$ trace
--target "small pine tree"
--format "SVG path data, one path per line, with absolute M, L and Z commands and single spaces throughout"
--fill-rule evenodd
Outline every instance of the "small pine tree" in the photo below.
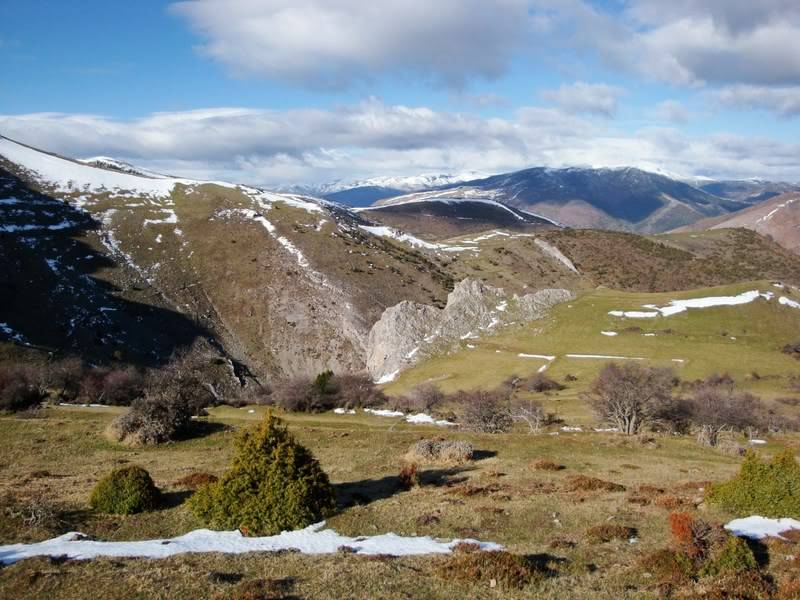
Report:
M 97 483 L 90 497 L 90 504 L 93 509 L 109 514 L 132 514 L 152 510 L 157 507 L 161 494 L 146 470 L 138 466 L 128 466 L 113 471 Z
M 309 450 L 297 443 L 280 420 L 270 413 L 261 423 L 243 431 L 236 439 L 236 451 L 230 470 L 218 481 L 203 487 L 190 498 L 189 504 L 194 513 L 212 527 L 224 529 L 238 529 L 249 535 L 270 535 L 307 526 L 323 519 L 334 511 L 335 505 L 334 493 L 327 476 Z
M 701 570 L 701 575 L 706 576 L 714 576 L 732 573 L 741 573 L 752 570 L 756 570 L 758 566 L 752 551 L 744 539 L 734 536 L 729 536 L 725 542 L 703 567 Z
M 772 518 L 785 517 L 800 518 L 800 466 L 795 459 L 792 450 L 786 449 L 774 457 L 769 463 L 762 462 L 754 450 L 747 453 L 742 464 L 739 474 L 729 481 L 711 486 L 705 498 L 711 503 L 717 504 L 738 516 L 745 516 L 755 514 Z

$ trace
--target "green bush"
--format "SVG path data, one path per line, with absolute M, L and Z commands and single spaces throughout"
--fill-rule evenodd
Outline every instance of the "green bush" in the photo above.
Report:
M 236 439 L 236 452 L 230 470 L 218 481 L 202 488 L 190 498 L 189 505 L 195 514 L 212 527 L 224 529 L 238 529 L 249 535 L 270 535 L 307 526 L 321 520 L 333 512 L 335 505 L 334 493 L 327 476 L 309 450 L 297 443 L 278 418 L 269 413 L 261 423 L 243 431 Z
M 107 476 L 98 482 L 91 495 L 90 504 L 94 509 L 104 513 L 115 514 L 132 514 L 152 510 L 158 505 L 160 493 L 146 469 L 136 466 L 128 466 L 113 471 Z
M 719 505 L 738 516 L 746 516 L 755 514 L 768 517 L 800 517 L 800 466 L 795 459 L 791 450 L 786 449 L 767 463 L 761 461 L 756 453 L 751 451 L 746 454 L 738 475 L 726 482 L 710 486 L 705 498 L 711 503 Z
M 701 571 L 701 575 L 708 576 L 716 576 L 731 573 L 741 573 L 752 570 L 756 570 L 758 567 L 756 560 L 751 550 L 744 539 L 734 536 L 729 536 L 725 543 L 721 546 L 717 552 L 713 553 L 709 560 L 703 567 Z

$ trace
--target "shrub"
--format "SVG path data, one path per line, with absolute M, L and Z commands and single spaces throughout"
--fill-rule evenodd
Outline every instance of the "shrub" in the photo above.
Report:
M 520 589 L 543 578 L 548 572 L 546 567 L 537 564 L 533 559 L 503 551 L 474 551 L 453 554 L 442 564 L 437 569 L 437 574 L 447 580 L 455 580 L 469 583 L 494 581 L 507 588 L 515 588 Z
M 706 556 L 711 548 L 717 545 L 728 536 L 727 532 L 685 512 L 678 512 L 669 514 L 669 523 L 673 546 L 677 550 L 691 559 L 700 559 Z
M 268 413 L 262 422 L 241 432 L 235 442 L 236 452 L 229 471 L 218 481 L 200 489 L 189 499 L 189 505 L 196 515 L 211 526 L 224 529 L 237 528 L 249 535 L 271 535 L 282 531 L 305 527 L 321 520 L 333 512 L 335 505 L 334 493 L 327 476 L 309 450 L 297 443 L 280 420 Z
M 598 377 L 593 383 L 587 398 L 596 415 L 603 421 L 613 423 L 623 434 L 632 435 L 638 433 L 641 427 L 653 421 L 660 407 L 671 400 L 674 374 L 671 370 L 643 367 L 634 363 L 621 365 L 610 363 L 603 368 Z
M 749 427 L 756 426 L 762 421 L 763 405 L 759 399 L 751 394 L 735 392 L 732 386 L 717 385 L 713 386 L 707 385 L 699 389 L 694 395 L 690 403 L 691 420 L 699 428 L 698 440 L 702 445 L 717 446 L 720 433 L 727 430 L 742 431 Z
M 351 409 L 375 406 L 384 402 L 386 398 L 369 377 L 362 375 L 334 375 L 330 370 L 319 374 L 313 379 L 306 377 L 298 377 L 281 382 L 272 393 L 272 401 L 286 411 L 319 413 L 337 408 Z
M 103 513 L 127 515 L 151 510 L 157 507 L 159 501 L 160 493 L 149 474 L 146 470 L 138 466 L 127 466 L 115 470 L 98 482 L 92 492 L 90 499 L 90 504 L 92 508 Z
M 783 346 L 782 351 L 785 354 L 787 354 L 799 360 L 800 360 L 800 342 L 796 342 L 794 343 L 790 343 Z
M 630 527 L 619 525 L 606 523 L 590 527 L 586 532 L 587 538 L 594 543 L 605 543 L 616 539 L 623 540 L 628 540 L 636 536 L 636 529 Z
M 725 541 L 710 557 L 701 570 L 701 575 L 706 576 L 716 576 L 724 574 L 742 573 L 746 571 L 755 570 L 759 567 L 753 553 L 744 539 L 731 535 Z
M 465 427 L 472 431 L 483 433 L 502 433 L 511 429 L 513 422 L 507 399 L 504 395 L 498 392 L 490 392 L 479 390 L 471 392 L 460 392 L 457 396 L 457 400 L 463 407 L 463 422 Z
M 96 367 L 86 373 L 81 382 L 78 397 L 81 401 L 88 403 L 101 403 L 110 405 L 125 406 L 131 405 L 133 401 L 142 396 L 144 391 L 144 380 L 140 373 L 134 368 L 118 369 L 105 369 Z
M 694 573 L 694 565 L 685 555 L 670 549 L 665 548 L 654 552 L 646 556 L 640 560 L 639 565 L 641 569 L 654 575 L 661 586 L 666 585 L 679 586 L 687 584 L 692 580 Z
M 445 396 L 441 390 L 435 385 L 430 383 L 426 383 L 417 386 L 411 391 L 410 398 L 413 404 L 413 408 L 418 412 L 429 412 L 444 402 Z
M 709 502 L 723 507 L 738 516 L 756 514 L 768 517 L 800 517 L 800 468 L 791 450 L 787 449 L 776 455 L 769 463 L 762 462 L 757 454 L 751 450 L 745 456 L 739 473 L 732 479 L 721 484 L 711 485 L 706 494 L 706 498 Z
M 47 386 L 58 399 L 64 401 L 72 401 L 76 399 L 80 390 L 80 385 L 83 377 L 84 369 L 84 364 L 78 357 L 68 357 L 50 363 L 47 368 Z
M 144 397 L 133 402 L 129 411 L 115 420 L 107 430 L 113 440 L 136 446 L 163 443 L 174 440 L 187 433 L 192 423 L 193 411 L 172 385 L 166 389 L 147 391 Z
M 566 488 L 569 491 L 594 491 L 617 492 L 625 491 L 625 486 L 597 478 L 580 475 L 575 475 L 568 478 Z
M 402 466 L 399 475 L 399 483 L 402 488 L 407 490 L 414 487 L 418 487 L 420 483 L 418 474 L 417 465 L 414 463 L 410 463 Z
M 0 411 L 15 412 L 24 411 L 40 404 L 45 396 L 39 384 L 39 380 L 36 369 L 30 366 L 3 364 L 0 368 Z
M 559 383 L 543 374 L 536 374 L 529 379 L 525 384 L 526 389 L 531 392 L 538 392 L 559 391 L 565 389 L 564 385 Z
M 432 462 L 463 463 L 472 459 L 474 451 L 473 445 L 469 442 L 460 440 L 428 439 L 424 439 L 412 444 L 406 456 L 409 461 Z
M 511 416 L 514 421 L 523 422 L 528 425 L 530 433 L 539 433 L 543 427 L 555 422 L 556 418 L 556 414 L 546 412 L 543 406 L 540 402 L 533 400 L 523 400 L 515 403 L 511 410 Z

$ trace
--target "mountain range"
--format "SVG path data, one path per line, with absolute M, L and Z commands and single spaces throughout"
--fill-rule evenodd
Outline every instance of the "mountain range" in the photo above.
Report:
M 324 370 L 359 371 L 376 358 L 369 334 L 388 309 L 402 305 L 423 311 L 444 309 L 456 296 L 482 315 L 476 322 L 501 328 L 512 318 L 512 310 L 504 312 L 477 297 L 491 287 L 491 299 L 505 295 L 511 306 L 540 289 L 575 290 L 602 286 L 641 291 L 664 291 L 766 278 L 800 283 L 800 259 L 772 241 L 746 229 L 723 230 L 711 236 L 681 233 L 659 236 L 565 228 L 563 223 L 515 198 L 539 179 L 559 182 L 569 175 L 573 191 L 595 177 L 584 174 L 524 172 L 400 196 L 360 210 L 327 200 L 230 183 L 192 180 L 155 173 L 104 156 L 78 161 L 0 137 L 0 352 L 77 353 L 91 361 L 149 365 L 163 363 L 174 351 L 199 339 L 207 340 L 236 370 L 266 380 Z M 728 200 L 635 170 L 597 173 L 605 181 L 680 197 L 698 213 L 725 214 Z M 641 223 L 655 203 L 636 211 L 620 200 L 603 200 L 601 187 L 583 186 L 595 195 L 588 196 L 621 223 Z M 625 196 L 634 204 L 639 191 Z

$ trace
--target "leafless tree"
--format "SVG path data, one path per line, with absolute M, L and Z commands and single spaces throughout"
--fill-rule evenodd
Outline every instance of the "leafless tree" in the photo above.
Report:
M 455 402 L 463 406 L 463 422 L 467 429 L 483 433 L 500 433 L 508 431 L 513 426 L 513 421 L 509 407 L 508 396 L 498 391 L 475 390 L 470 392 L 460 392 L 455 395 Z
M 516 402 L 512 407 L 511 412 L 512 419 L 519 422 L 523 422 L 527 424 L 531 433 L 539 433 L 542 428 L 554 420 L 554 415 L 551 413 L 547 413 L 541 403 L 537 401 L 529 399 Z
M 698 440 L 702 445 L 717 446 L 720 434 L 725 431 L 743 431 L 749 427 L 756 427 L 762 420 L 764 406 L 760 399 L 751 394 L 737 391 L 729 386 L 707 386 L 698 390 L 691 399 L 692 421 L 698 429 Z
M 598 377 L 593 383 L 587 396 L 589 402 L 597 416 L 604 421 L 612 423 L 625 435 L 637 434 L 641 427 L 653 421 L 660 406 L 671 400 L 674 375 L 670 369 L 644 367 L 633 363 L 621 365 L 614 363 L 609 363 L 603 368 Z

